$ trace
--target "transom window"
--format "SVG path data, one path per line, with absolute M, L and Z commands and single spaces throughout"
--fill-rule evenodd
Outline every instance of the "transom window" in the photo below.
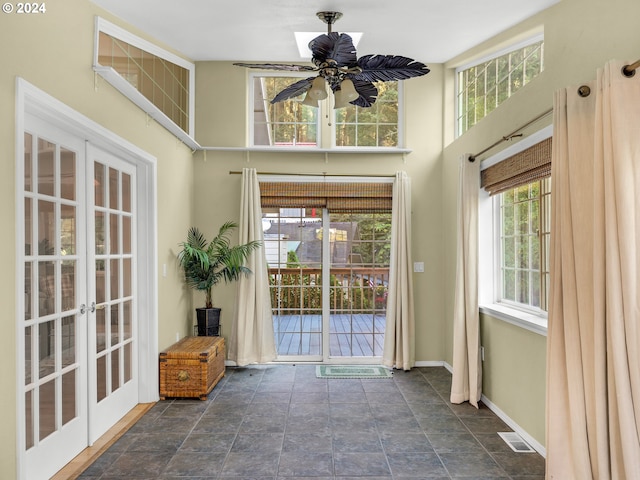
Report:
M 292 74 L 258 74 L 250 73 L 251 94 L 250 129 L 250 145 L 262 147 L 314 147 L 319 148 L 342 147 L 401 147 L 401 90 L 399 82 L 380 82 L 376 84 L 379 94 L 372 107 L 363 108 L 353 105 L 337 109 L 333 109 L 334 99 L 331 92 L 327 99 L 319 102 L 319 107 L 313 107 L 303 103 L 306 94 L 284 101 L 273 104 L 269 103 L 279 91 L 300 80 L 303 76 Z
M 551 179 L 548 178 L 507 190 L 496 197 L 499 210 L 500 228 L 500 301 L 522 307 L 547 311 L 547 293 L 549 289 L 549 259 L 548 255 L 550 244 L 550 211 L 551 206 L 550 195 Z
M 175 133 L 174 129 L 166 123 L 171 123 L 190 136 L 194 129 L 193 115 L 194 107 L 195 66 L 181 58 L 154 45 L 99 17 L 97 21 L 94 66 L 95 70 L 114 86 L 153 116 L 157 121 Z M 127 82 L 123 87 L 121 78 Z M 131 98 L 132 92 L 133 96 L 142 98 Z
M 528 83 L 542 71 L 544 66 L 544 43 L 541 37 L 530 40 L 525 45 L 516 47 L 506 53 L 500 54 L 480 63 L 457 69 L 457 131 L 459 135 L 465 132 L 492 111 L 523 86 Z

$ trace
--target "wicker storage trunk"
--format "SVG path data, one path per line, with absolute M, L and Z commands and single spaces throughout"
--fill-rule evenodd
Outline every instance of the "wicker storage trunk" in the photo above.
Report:
M 220 379 L 224 376 L 225 370 L 224 360 L 225 356 L 224 337 L 196 337 L 184 337 L 184 338 L 160 353 L 159 357 L 160 385 L 160 397 L 163 401 L 167 397 L 197 397 L 205 401 L 208 395 Z

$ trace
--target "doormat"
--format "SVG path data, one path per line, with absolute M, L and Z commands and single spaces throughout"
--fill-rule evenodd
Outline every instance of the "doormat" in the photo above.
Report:
M 350 365 L 344 366 L 318 365 L 316 368 L 316 378 L 341 379 L 385 379 L 392 378 L 392 371 L 382 366 L 360 366 Z

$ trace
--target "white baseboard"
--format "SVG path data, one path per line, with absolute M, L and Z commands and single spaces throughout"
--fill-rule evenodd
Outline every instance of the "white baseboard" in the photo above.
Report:
M 546 448 L 536 440 L 523 429 L 504 412 L 494 404 L 484 395 L 481 395 L 481 401 L 512 429 L 516 432 L 535 450 L 543 457 L 546 458 Z
M 441 361 L 416 361 L 415 363 L 415 367 L 440 367 L 444 366 L 445 362 Z
M 484 395 L 482 395 L 481 400 L 484 404 L 513 430 L 519 434 L 532 448 L 546 459 L 546 448 L 536 440 L 522 428 L 512 419 Z M 451 373 L 453 373 L 453 367 L 445 361 L 416 361 L 416 367 L 434 367 L 441 366 L 447 369 Z

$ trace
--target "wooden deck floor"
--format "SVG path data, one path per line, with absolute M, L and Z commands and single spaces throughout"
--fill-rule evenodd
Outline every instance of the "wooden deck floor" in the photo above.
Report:
M 350 315 L 331 315 L 330 320 L 329 340 L 330 344 L 329 353 L 330 357 L 364 357 L 381 356 L 384 341 L 385 315 L 361 314 Z M 274 315 L 274 330 L 276 334 L 276 343 L 279 356 L 304 355 L 322 355 L 322 319 L 320 315 L 284 315 L 278 316 Z

